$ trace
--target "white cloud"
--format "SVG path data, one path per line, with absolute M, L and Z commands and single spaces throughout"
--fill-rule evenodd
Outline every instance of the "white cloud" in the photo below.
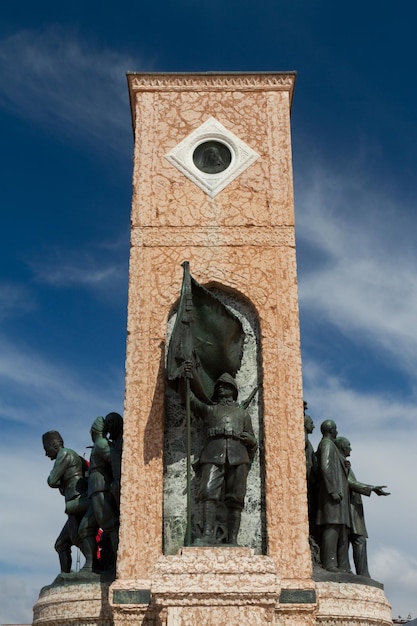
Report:
M 106 410 L 118 410 L 115 405 L 121 409 L 124 371 L 114 372 L 110 365 L 106 368 L 101 367 L 94 380 L 84 380 L 82 374 L 72 370 L 59 361 L 50 361 L 27 348 L 11 342 L 0 335 L 0 415 L 10 421 L 31 424 L 38 424 L 40 428 L 58 428 L 60 424 L 65 426 L 67 431 L 76 431 L 80 428 L 85 441 L 86 422 Z
M 91 258 L 76 262 L 66 261 L 60 266 L 43 264 L 37 264 L 35 271 L 35 279 L 40 282 L 56 287 L 82 286 L 107 288 L 111 287 L 111 283 L 116 284 L 123 280 L 125 282 L 126 269 L 124 265 L 120 264 L 109 264 L 105 265 L 96 261 Z
M 380 580 L 384 581 L 386 595 L 392 606 L 392 615 L 405 617 L 410 613 L 412 617 L 417 617 L 417 601 L 415 591 L 417 587 L 417 559 L 407 547 L 401 550 L 387 545 L 381 544 L 375 552 L 373 568 L 373 575 Z
M 125 296 L 127 281 L 127 262 L 121 261 L 121 255 L 125 256 L 127 243 L 125 237 L 120 237 L 113 242 L 90 243 L 86 250 L 79 247 L 75 250 L 60 248 L 56 247 L 48 251 L 41 257 L 39 256 L 26 261 L 34 274 L 35 281 L 57 288 L 80 287 L 100 292 L 102 296 L 110 293 L 113 299 L 116 295 Z
M 57 490 L 48 487 L 46 479 L 52 467 L 52 462 L 44 456 L 40 438 L 36 447 L 21 441 L 13 450 L 2 443 L 0 447 L 0 454 L 4 467 L 9 468 L 10 480 L 4 480 L 0 485 L 0 499 L 2 503 L 0 510 L 0 525 L 3 539 L 0 567 L 0 623 L 32 623 L 32 606 L 36 601 L 41 587 L 52 583 L 59 570 L 58 558 L 54 548 L 54 542 L 66 520 L 64 509 L 64 499 Z M 85 451 L 78 449 L 81 454 Z
M 354 343 L 360 342 L 379 355 L 381 351 L 398 367 L 409 374 L 417 375 L 417 334 L 415 330 L 415 312 L 417 308 L 417 251 L 415 247 L 416 215 L 406 206 L 398 206 L 399 200 L 389 196 L 385 188 L 376 189 L 376 181 L 365 180 L 360 169 L 342 177 L 329 168 L 316 167 L 304 173 L 297 197 L 298 223 L 297 233 L 301 258 L 300 289 L 300 307 L 321 324 L 334 326 Z
M 33 618 L 32 607 L 36 602 L 40 589 L 36 587 L 39 580 L 37 576 L 24 576 L 0 575 L 0 622 L 3 624 L 11 624 L 16 623 L 27 624 L 31 624 Z
M 304 394 L 309 404 L 309 411 L 317 415 L 316 424 L 318 432 L 320 423 L 326 419 L 334 419 L 342 429 L 350 428 L 367 436 L 372 435 L 374 439 L 380 440 L 385 438 L 388 430 L 389 435 L 402 437 L 417 428 L 417 406 L 413 400 L 406 400 L 399 394 L 382 392 L 378 393 L 363 391 L 357 389 L 343 379 L 342 375 L 337 372 L 327 372 L 325 364 L 315 362 L 314 358 L 310 357 L 303 362 L 303 374 Z M 341 434 L 349 436 L 345 431 Z
M 126 73 L 133 66 L 137 68 L 144 67 L 141 60 L 79 40 L 75 33 L 71 33 L 58 26 L 51 26 L 44 30 L 22 30 L 0 41 L 0 107 L 38 124 L 68 141 L 92 141 L 96 144 L 104 144 L 109 148 L 126 153 L 126 145 L 131 136 Z

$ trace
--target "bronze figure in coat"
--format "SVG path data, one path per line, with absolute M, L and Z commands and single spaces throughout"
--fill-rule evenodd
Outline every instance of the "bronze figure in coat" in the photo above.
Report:
M 369 578 L 371 578 L 368 567 L 367 552 L 367 538 L 368 536 L 365 524 L 362 495 L 370 496 L 373 491 L 379 496 L 391 495 L 383 490 L 387 486 L 375 486 L 359 482 L 356 478 L 349 461 L 345 461 L 348 471 L 348 482 L 350 493 L 350 514 L 351 522 L 348 537 L 349 542 L 352 546 L 353 556 L 355 566 L 356 574 Z M 350 455 L 351 451 L 351 445 L 349 440 L 344 437 L 337 437 L 334 442 L 346 460 Z
M 345 464 L 345 460 L 334 442 L 337 435 L 337 428 L 335 422 L 331 420 L 325 420 L 321 425 L 322 439 L 317 450 L 317 458 L 319 475 L 318 506 L 316 522 L 321 528 L 321 539 L 320 554 L 323 568 L 332 572 L 346 572 L 350 571 L 348 555 L 348 530 L 350 524 L 348 470 Z

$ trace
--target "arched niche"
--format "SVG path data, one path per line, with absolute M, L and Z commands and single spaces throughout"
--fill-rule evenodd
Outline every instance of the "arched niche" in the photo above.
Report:
M 175 554 L 184 545 L 187 521 L 186 443 L 186 415 L 177 393 L 166 382 L 165 393 L 163 521 L 163 554 Z M 266 554 L 265 508 L 264 503 L 262 386 L 260 388 L 248 408 L 259 447 L 249 472 L 245 502 L 238 540 L 239 545 L 253 548 L 256 554 Z M 242 294 L 215 283 L 209 283 L 203 286 L 211 292 L 240 319 L 245 335 L 241 367 L 236 376 L 239 391 L 238 402 L 244 402 L 256 387 L 261 384 L 262 376 L 260 335 L 258 315 L 252 303 Z M 200 477 L 191 471 L 191 515 L 192 537 L 199 536 L 202 521 L 201 516 L 201 507 L 196 497 Z M 205 424 L 191 415 L 191 463 L 197 460 L 205 442 Z M 167 352 L 176 317 L 178 301 L 172 307 L 167 324 Z M 219 506 L 218 515 L 218 537 L 222 537 L 223 510 Z

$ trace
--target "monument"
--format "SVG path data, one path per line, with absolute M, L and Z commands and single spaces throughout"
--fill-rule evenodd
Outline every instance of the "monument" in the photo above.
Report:
M 315 581 L 310 551 L 295 245 L 290 116 L 295 80 L 295 72 L 259 73 L 127 74 L 135 140 L 134 160 L 123 448 L 120 488 L 120 521 L 116 577 L 110 587 L 101 587 L 102 613 L 87 621 L 102 626 L 158 626 L 271 624 L 277 626 L 389 626 L 391 609 L 380 586 L 337 579 L 338 574 Z M 193 325 L 197 316 L 194 300 L 184 298 L 184 263 L 191 271 L 194 283 L 214 298 L 201 315 L 210 321 L 217 307 L 223 307 L 242 330 L 232 349 L 236 363 L 225 350 L 221 371 L 206 366 L 206 358 L 220 342 L 221 333 L 195 334 L 193 348 L 178 360 L 179 376 L 172 375 L 167 359 L 177 320 Z M 203 388 L 211 388 L 204 403 L 193 385 L 209 369 Z M 87 624 L 75 616 L 53 624 Z M 39 609 L 36 626 L 50 624 Z M 226 460 L 224 467 L 212 453 L 214 447 Z M 191 393 L 171 386 L 178 378 Z M 235 463 L 232 450 L 239 447 L 239 460 Z M 94 597 L 97 607 L 99 595 L 97 587 Z M 184 306 L 190 317 L 181 317 Z M 228 411 L 217 408 L 224 401 Z M 214 419 L 208 431 L 206 420 Z

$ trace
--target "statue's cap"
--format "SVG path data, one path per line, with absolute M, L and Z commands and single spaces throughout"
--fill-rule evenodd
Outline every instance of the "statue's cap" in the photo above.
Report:
M 60 442 L 63 447 L 63 441 L 62 437 L 59 432 L 55 430 L 52 430 L 47 432 L 42 435 L 42 439 L 43 445 L 48 445 L 52 443 L 57 441 Z

